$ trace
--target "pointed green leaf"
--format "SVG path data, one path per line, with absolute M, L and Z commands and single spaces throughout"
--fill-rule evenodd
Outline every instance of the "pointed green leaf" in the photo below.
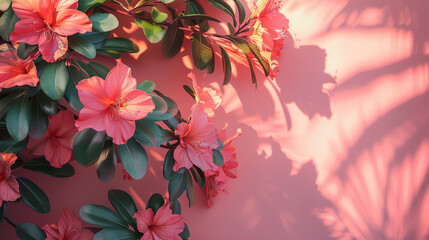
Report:
M 114 179 L 116 171 L 117 155 L 115 146 L 111 141 L 107 141 L 105 144 L 103 151 L 101 155 L 105 154 L 105 158 L 100 157 L 96 163 L 95 164 L 97 171 L 97 175 L 98 177 L 101 181 L 106 183 L 111 181 Z
M 119 26 L 119 22 L 117 18 L 112 14 L 108 13 L 102 13 L 98 12 L 90 15 L 89 18 L 93 25 L 92 26 L 93 30 L 99 32 L 107 32 L 111 31 L 115 29 Z
M 137 89 L 139 89 L 146 92 L 147 93 L 152 93 L 156 86 L 154 82 L 152 81 L 146 80 L 137 84 Z
M 129 39 L 118 37 L 114 37 L 116 38 L 110 38 L 106 40 L 105 41 L 103 47 L 100 48 L 100 50 L 105 51 L 110 51 L 122 53 L 135 53 L 139 51 L 139 47 L 132 41 Z M 97 53 L 98 55 L 98 50 Z
M 43 137 L 48 129 L 49 120 L 47 114 L 40 109 L 39 104 L 39 95 L 37 95 L 31 99 L 31 119 L 29 133 L 30 136 L 35 139 L 39 139 Z
M 159 208 L 163 206 L 165 202 L 165 201 L 161 194 L 155 193 L 150 198 L 146 206 L 146 210 L 147 209 L 151 208 L 153 211 L 155 215 Z
M 0 37 L 4 40 L 8 42 L 10 41 L 10 37 L 9 39 L 10 34 L 14 31 L 15 25 L 19 20 L 19 19 L 15 14 L 11 6 L 1 15 L 0 20 Z
M 170 149 L 166 154 L 164 161 L 163 168 L 163 175 L 166 180 L 171 180 L 174 176 L 175 172 L 173 171 L 173 167 L 175 162 L 174 155 L 174 150 L 172 149 Z
M 28 137 L 21 141 L 17 141 L 12 138 L 8 133 L 6 129 L 0 129 L 0 152 L 11 153 L 13 153 L 17 154 L 24 150 L 26 147 L 29 139 Z
M 135 218 L 132 216 L 137 212 L 137 208 L 131 196 L 127 193 L 121 190 L 109 190 L 108 195 L 109 200 L 112 205 L 118 214 L 131 226 L 135 229 L 137 230 L 137 224 Z
M 82 165 L 87 166 L 92 165 L 96 161 L 97 161 L 103 149 L 104 143 L 106 138 L 106 134 L 104 131 L 100 132 L 93 130 L 95 129 L 88 128 L 84 129 L 78 133 L 73 143 L 73 154 L 76 160 Z
M 56 168 L 51 166 L 49 162 L 43 157 L 40 158 L 32 159 L 28 161 L 23 164 L 23 168 L 33 171 L 41 173 L 52 177 L 61 178 L 67 178 L 73 176 L 75 172 L 74 168 L 68 163 L 64 164 L 61 168 Z
M 222 167 L 223 165 L 223 157 L 220 151 L 215 149 L 211 150 L 213 151 L 213 161 L 217 166 Z
M 9 133 L 12 138 L 17 141 L 22 141 L 27 137 L 29 130 L 31 119 L 31 111 L 29 101 L 27 96 L 24 96 L 18 101 L 13 104 L 8 112 L 6 116 L 6 126 Z
M 22 94 L 11 94 L 0 99 L 0 119 L 2 119 L 13 105 L 17 101 L 22 97 Z
M 121 217 L 109 208 L 102 206 L 94 204 L 85 204 L 80 209 L 80 217 L 85 221 L 90 224 L 101 227 L 106 228 L 123 228 L 128 229 L 128 223 Z
M 235 3 L 237 7 L 239 14 L 239 22 L 241 25 L 244 21 L 246 17 L 246 12 L 240 0 L 234 0 Z
M 145 151 L 143 147 L 135 140 L 131 137 L 126 144 L 121 145 L 117 145 L 118 153 L 119 158 L 128 174 L 135 179 L 141 179 L 145 175 L 147 167 L 147 156 Z
M 203 35 L 195 33 L 191 35 L 192 45 L 192 53 L 194 65 L 199 69 L 201 70 L 207 67 L 207 66 L 214 56 L 213 57 L 213 52 L 211 47 Z
M 68 39 L 69 47 L 80 54 L 86 57 L 91 59 L 95 58 L 96 54 L 96 50 L 93 44 L 86 40 L 82 38 L 80 38 L 76 36 L 69 36 Z
M 104 79 L 105 79 L 107 75 L 110 71 L 110 69 L 109 69 L 103 65 L 100 64 L 96 62 L 89 62 L 88 65 L 98 76 Z
M 235 27 L 237 24 L 235 19 L 235 15 L 233 9 L 223 0 L 209 0 L 209 3 L 215 7 L 223 11 L 232 17 L 234 25 Z
M 1 206 L 0 209 L 0 223 L 2 222 L 5 216 L 7 205 L 7 201 L 3 201 Z
M 162 52 L 164 57 L 169 58 L 173 57 L 179 53 L 181 48 L 183 44 L 184 35 L 184 31 L 181 29 L 179 29 L 179 27 L 183 27 L 183 25 L 181 21 L 175 21 L 173 24 L 177 26 L 170 26 L 166 31 L 165 35 L 162 40 L 161 44 Z
M 192 178 L 190 173 L 186 169 L 185 173 L 184 173 L 187 180 L 186 189 L 186 194 L 188 199 L 189 205 L 189 207 L 192 207 L 194 203 L 194 187 Z
M 134 240 L 139 239 L 141 238 L 141 234 L 132 231 L 128 229 L 122 229 L 124 228 L 119 229 L 117 228 L 111 229 L 107 228 L 102 230 L 98 232 L 94 235 L 94 240 Z
M 220 45 L 219 47 L 221 50 L 222 57 L 222 61 L 224 76 L 224 80 L 223 85 L 224 85 L 228 84 L 231 78 L 231 62 L 227 53 Z
M 29 222 L 24 222 L 16 226 L 16 233 L 19 240 L 45 240 L 47 236 L 44 230 L 41 229 L 41 228 L 34 224 Z
M 71 107 L 77 111 L 79 111 L 84 107 L 78 95 L 78 92 L 76 86 L 83 78 L 82 74 L 81 73 L 77 68 L 73 67 L 68 67 L 69 75 L 70 75 L 70 79 L 68 82 L 64 96 L 64 97 Z
M 28 179 L 23 177 L 19 177 L 17 178 L 19 185 L 19 191 L 24 202 L 27 205 L 37 212 L 39 213 L 43 213 L 44 214 L 49 212 L 50 210 L 50 203 L 48 198 L 46 195 L 38 186 Z
M 67 84 L 69 79 L 69 75 L 64 61 L 60 61 L 53 63 L 48 63 L 46 67 L 42 71 L 40 78 L 40 85 L 43 92 L 49 97 L 53 100 L 57 100 L 61 99 L 64 95 Z
M 140 18 L 135 18 L 135 21 L 138 26 L 143 29 L 145 35 L 148 40 L 152 43 L 156 43 L 160 42 L 163 38 L 166 32 L 166 30 L 161 26 L 154 23 L 151 23 L 145 20 L 139 19 Z
M 157 23 L 161 23 L 165 21 L 168 17 L 168 14 L 165 13 L 160 11 L 154 6 L 153 8 L 152 6 L 152 13 L 151 11 L 152 20 Z
M 78 3 L 78 10 L 83 11 L 81 12 L 86 12 L 91 9 L 105 2 L 107 0 L 79 0 Z
M 30 55 L 30 54 L 34 52 L 39 47 L 36 45 L 31 45 L 24 43 L 26 42 L 21 42 L 18 47 L 17 50 L 17 54 L 19 58 L 23 60 L 27 59 Z

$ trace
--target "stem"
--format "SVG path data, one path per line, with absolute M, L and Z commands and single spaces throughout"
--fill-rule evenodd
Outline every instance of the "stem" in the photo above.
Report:
M 5 216 L 4 219 L 11 225 L 15 228 L 17 227 L 17 225 L 13 223 L 10 219 Z

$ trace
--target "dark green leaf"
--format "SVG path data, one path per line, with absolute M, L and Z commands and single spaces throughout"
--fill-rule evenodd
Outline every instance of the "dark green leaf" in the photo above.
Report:
M 181 213 L 181 206 L 179 201 L 177 200 L 173 201 L 172 201 L 170 205 L 170 209 L 171 209 L 173 214 L 177 214 L 180 215 Z
M 8 42 L 10 41 L 10 37 L 9 39 L 10 34 L 14 31 L 15 25 L 18 21 L 19 19 L 15 14 L 11 6 L 8 10 L 7 10 L 1 15 L 0 20 L 0 35 L 2 39 Z
M 22 94 L 11 94 L 0 99 L 0 119 L 2 119 L 6 114 L 9 110 L 11 106 L 13 106 L 15 102 L 19 100 L 23 97 Z
M 234 25 L 235 27 L 237 24 L 235 19 L 235 15 L 233 9 L 223 0 L 209 0 L 210 4 L 219 9 L 230 15 L 232 17 Z
M 161 41 L 163 38 L 166 32 L 166 30 L 161 26 L 155 23 L 152 23 L 142 19 L 136 18 L 135 19 L 136 25 L 143 29 L 145 35 L 149 42 L 153 43 L 157 43 Z
M 78 90 L 77 92 L 76 86 L 83 78 L 83 77 L 80 71 L 75 67 L 68 67 L 68 70 L 70 75 L 70 79 L 68 82 L 64 96 L 64 97 L 71 107 L 77 111 L 80 111 L 84 106 L 81 102 L 78 95 Z
M 212 74 L 214 72 L 215 68 L 215 55 L 213 49 L 211 48 L 213 58 L 212 56 L 211 60 L 208 62 L 207 67 L 207 74 Z
M 90 224 L 101 227 L 106 228 L 123 228 L 128 229 L 128 225 L 126 221 L 112 210 L 106 207 L 98 205 L 92 204 L 86 204 L 81 207 L 80 212 L 80 217 L 85 221 Z
M 0 129 L 0 152 L 13 153 L 17 154 L 19 153 L 26 148 L 29 139 L 28 137 L 24 139 L 25 140 L 19 142 L 13 139 L 8 133 L 6 129 Z
M 139 51 L 139 47 L 132 41 L 128 39 L 119 37 L 115 37 L 117 38 L 110 38 L 106 40 L 103 46 L 100 50 L 104 50 L 106 51 L 111 50 L 122 53 L 135 53 Z
M 164 95 L 160 96 L 159 94 L 155 95 L 156 94 L 150 94 L 152 98 L 155 105 L 155 109 L 144 118 L 146 120 L 156 121 L 160 121 L 167 120 L 172 118 L 177 114 L 178 110 L 177 104 L 170 98 L 169 98 Z M 164 103 L 166 103 L 167 104 L 166 109 Z M 155 90 L 154 92 L 160 93 L 159 92 Z
M 28 97 L 24 96 L 18 101 L 13 104 L 8 112 L 6 116 L 6 126 L 9 133 L 12 138 L 17 141 L 22 141 L 27 137 L 29 130 L 31 119 L 31 111 Z
M 59 61 L 54 63 L 48 63 L 41 73 L 40 80 L 40 85 L 43 92 L 49 97 L 53 100 L 57 100 L 61 99 L 64 95 L 67 85 L 69 79 L 69 75 L 64 61 Z
M 147 204 L 146 209 L 147 209 L 151 208 L 153 211 L 155 215 L 159 208 L 163 206 L 165 202 L 165 201 L 161 194 L 155 193 L 150 198 Z
M 204 172 L 199 168 L 195 166 L 193 166 L 193 167 L 189 169 L 192 174 L 193 177 L 198 184 L 201 190 L 202 189 L 203 189 L 205 185 L 205 179 Z
M 110 50 L 98 50 L 97 48 L 97 55 L 100 55 L 113 58 L 115 59 L 119 59 L 120 57 L 120 53 L 118 51 Z
M 5 201 L 3 201 L 1 206 L 0 209 L 0 223 L 2 222 L 5 216 L 7 206 L 7 202 Z
M 183 85 L 184 90 L 195 100 L 195 94 L 192 88 L 187 85 Z
M 229 23 L 228 24 L 228 28 L 231 36 L 234 36 L 235 35 L 235 31 L 233 26 Z
M 213 161 L 217 166 L 222 167 L 223 165 L 223 157 L 220 151 L 215 149 L 211 150 L 213 151 Z
M 196 14 L 191 14 L 181 15 L 176 18 L 176 20 L 180 19 L 191 20 L 208 20 L 210 21 L 221 22 L 217 19 L 212 17 L 205 14 L 201 14 L 200 13 Z
M 141 234 L 132 231 L 128 229 L 118 229 L 114 228 L 116 229 L 104 229 L 98 232 L 94 235 L 94 240 L 133 240 L 140 239 L 141 235 Z
M 43 157 L 34 159 L 28 161 L 23 164 L 23 168 L 33 171 L 37 172 L 53 177 L 61 178 L 65 178 L 73 176 L 75 172 L 73 167 L 68 163 L 64 164 L 61 168 L 56 168 L 51 166 L 49 162 Z
M 186 170 L 185 173 L 184 173 L 187 180 L 186 189 L 186 193 L 189 203 L 189 207 L 192 207 L 194 203 L 194 187 L 192 178 L 189 172 L 189 171 Z
M 19 185 L 19 191 L 24 202 L 27 205 L 37 212 L 42 213 L 48 213 L 50 210 L 50 203 L 48 198 L 45 194 L 38 186 L 28 179 L 23 177 L 19 177 L 17 178 Z
M 244 21 L 246 16 L 246 12 L 240 0 L 234 0 L 235 3 L 237 7 L 239 14 L 239 22 L 241 25 Z
M 155 123 L 151 121 L 147 121 L 144 119 L 136 121 L 136 129 L 134 134 L 133 137 L 139 142 L 143 145 L 153 147 L 158 147 L 161 145 L 162 141 L 162 133 L 159 126 Z
M 83 11 L 81 12 L 86 12 L 91 9 L 105 2 L 107 0 L 79 0 L 78 3 L 78 10 Z
M 96 62 L 89 62 L 88 65 L 98 76 L 104 79 L 105 79 L 107 75 L 110 71 L 108 68 Z
M 164 37 L 162 40 L 161 44 L 162 52 L 164 57 L 169 58 L 173 57 L 179 53 L 181 48 L 183 44 L 184 35 L 184 31 L 181 29 L 179 29 L 179 27 L 183 27 L 183 25 L 181 21 L 176 21 L 172 24 L 176 26 L 171 26 L 167 29 Z
M 100 32 L 107 32 L 111 31 L 115 29 L 119 26 L 119 22 L 117 18 L 112 14 L 108 13 L 102 13 L 98 12 L 90 15 L 89 18 L 93 25 L 92 26 L 93 30 Z
M 100 132 L 93 130 L 95 129 L 87 128 L 79 132 L 76 137 L 73 144 L 73 154 L 75 158 L 81 165 L 88 166 L 92 164 L 97 161 L 103 149 L 105 138 L 106 140 L 106 134 L 104 131 Z
M 135 218 L 132 216 L 137 212 L 137 208 L 131 196 L 127 193 L 121 190 L 109 190 L 108 195 L 109 200 L 112 205 L 118 214 L 131 226 L 136 230 L 137 230 L 137 224 Z
M 179 234 L 179 235 L 182 239 L 186 239 L 190 237 L 190 233 L 188 225 L 185 223 L 185 227 L 182 233 Z
M 43 240 L 47 237 L 45 231 L 41 229 L 41 228 L 34 224 L 29 222 L 25 222 L 18 225 L 17 224 L 16 231 L 17 237 L 21 240 Z
M 172 149 L 170 149 L 166 154 L 164 161 L 163 170 L 163 175 L 166 180 L 171 180 L 174 176 L 175 172 L 173 171 L 173 167 L 175 162 L 174 155 L 174 150 Z
M 132 138 L 125 144 L 117 146 L 119 159 L 120 159 L 125 169 L 130 176 L 137 180 L 143 178 L 146 172 L 147 166 L 147 157 L 146 153 L 144 149 L 138 142 Z
M 48 128 L 49 120 L 47 114 L 40 109 L 39 105 L 39 96 L 37 95 L 31 99 L 31 119 L 29 133 L 30 136 L 35 139 L 39 139 L 43 137 L 45 134 Z
M 5 11 L 9 8 L 12 2 L 12 0 L 0 0 L 0 11 L 4 12 Z
M 73 61 L 76 65 L 76 66 L 81 73 L 83 78 L 89 78 L 94 76 L 98 76 L 88 65 L 84 63 L 79 61 L 74 61 L 73 59 Z
M 82 38 L 75 36 L 69 36 L 68 39 L 69 47 L 80 54 L 86 57 L 91 59 L 95 58 L 96 54 L 96 50 L 93 44 L 86 40 Z
M 77 34 L 75 35 L 88 41 L 93 44 L 96 49 L 101 48 L 104 44 L 104 42 L 110 34 L 110 32 L 87 32 L 84 34 Z
M 165 13 L 160 11 L 154 6 L 153 8 L 152 6 L 152 13 L 151 11 L 152 20 L 156 23 L 161 23 L 165 21 L 168 17 L 168 14 Z
M 207 67 L 208 64 L 214 56 L 213 57 L 213 52 L 211 47 L 203 35 L 195 33 L 191 35 L 192 45 L 192 53 L 194 65 L 199 69 L 201 70 Z
M 248 45 L 252 53 L 256 58 L 262 67 L 264 71 L 266 77 L 268 77 L 270 72 L 270 65 L 262 56 L 258 47 L 254 44 L 249 42 Z
M 228 84 L 231 78 L 231 62 L 227 53 L 221 46 L 218 47 L 221 49 L 222 57 L 222 61 L 224 76 L 224 80 L 223 85 L 224 85 Z
M 255 83 L 255 91 L 257 87 L 257 81 L 256 76 L 254 71 L 252 62 L 248 54 L 244 54 L 246 55 L 246 59 L 247 59 L 251 74 L 252 82 L 254 85 Z
M 153 1 L 154 0 L 141 0 L 134 6 L 133 10 L 134 9 L 144 6 Z
M 150 93 L 154 90 L 156 86 L 154 82 L 147 80 L 144 81 L 137 84 L 137 89 L 139 89 L 146 92 L 146 93 Z
M 187 181 L 185 174 L 175 173 L 169 182 L 168 187 L 169 197 L 169 201 L 171 202 L 177 200 L 184 191 L 186 189 Z
M 30 55 L 32 53 L 36 50 L 38 46 L 36 45 L 31 45 L 24 43 L 26 42 L 21 42 L 18 47 L 17 50 L 17 54 L 19 58 L 23 60 L 27 59 Z
M 224 147 L 224 145 L 222 141 L 218 138 L 217 140 L 219 145 L 218 149 L 217 147 L 216 150 L 222 150 Z
M 97 175 L 98 177 L 101 181 L 106 183 L 111 181 L 114 179 L 116 170 L 117 156 L 115 145 L 110 141 L 106 141 L 103 151 L 100 156 L 98 160 L 95 164 L 97 171 Z
M 57 105 L 58 107 L 58 105 L 57 101 L 55 101 L 49 98 L 45 93 L 41 91 L 41 92 L 38 93 L 38 101 L 40 109 L 45 113 L 52 116 L 57 114 L 58 110 Z

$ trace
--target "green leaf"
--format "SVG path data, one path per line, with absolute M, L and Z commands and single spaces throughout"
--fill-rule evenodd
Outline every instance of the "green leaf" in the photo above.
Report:
M 120 57 L 120 53 L 116 51 L 112 50 L 97 50 L 97 55 L 100 55 L 116 59 L 119 59 Z
M 140 239 L 141 235 L 141 234 L 132 231 L 128 229 L 118 229 L 114 228 L 116 229 L 104 229 L 98 232 L 94 235 L 94 240 L 133 240 Z
M 12 138 L 11 138 L 6 129 L 0 129 L 0 152 L 10 153 L 14 153 L 17 154 L 24 150 L 26 147 L 29 139 L 28 137 L 26 138 L 22 141 L 17 141 Z
M 199 168 L 195 166 L 193 166 L 193 167 L 189 169 L 193 177 L 198 184 L 201 190 L 202 189 L 205 187 L 205 176 L 203 171 Z
M 229 83 L 231 78 L 231 62 L 227 53 L 224 48 L 223 49 L 220 45 L 219 47 L 221 50 L 222 57 L 222 61 L 224 76 L 224 80 L 223 85 L 225 85 Z
M 234 36 L 235 34 L 235 30 L 233 26 L 229 23 L 228 24 L 228 28 L 231 36 Z
M 107 32 L 111 31 L 115 29 L 119 26 L 119 22 L 117 18 L 112 14 L 108 13 L 104 13 L 96 12 L 98 13 L 94 13 L 89 16 L 89 20 L 93 23 L 92 27 L 94 31 L 103 32 Z
M 161 95 L 150 94 L 155 105 L 155 109 L 144 118 L 145 120 L 158 121 L 162 121 L 170 119 L 174 117 L 178 112 L 178 107 L 176 103 L 170 98 L 169 98 L 164 95 L 160 96 Z M 154 92 L 160 93 L 159 92 L 155 90 Z
M 176 26 L 170 26 L 166 31 L 165 35 L 162 40 L 161 44 L 162 52 L 163 56 L 167 58 L 171 58 L 178 54 L 183 44 L 184 35 L 184 31 L 178 28 L 183 27 L 183 25 L 181 21 L 176 21 L 172 24 Z
M 107 0 L 79 0 L 78 3 L 78 10 L 83 11 L 81 12 L 86 12 L 91 9 L 105 2 Z
M 43 92 L 49 97 L 53 100 L 57 100 L 61 99 L 64 95 L 67 85 L 69 79 L 69 75 L 64 61 L 59 61 L 54 63 L 48 63 L 42 71 L 40 78 L 40 85 Z
M 91 59 L 95 58 L 96 54 L 96 50 L 93 44 L 86 40 L 82 38 L 75 36 L 69 36 L 68 39 L 69 47 L 80 54 L 86 57 Z
M 25 96 L 18 101 L 13 104 L 8 112 L 6 116 L 6 126 L 9 133 L 12 138 L 17 141 L 22 141 L 27 137 L 29 130 L 31 119 L 31 110 L 28 98 L 29 97 Z
M 219 145 L 218 149 L 217 147 L 216 150 L 222 150 L 224 147 L 224 145 L 222 141 L 218 138 L 217 140 Z
M 104 42 L 110 34 L 110 32 L 87 32 L 84 34 L 77 34 L 75 35 L 86 40 L 93 44 L 96 49 L 101 48 L 104 44 Z
M 131 196 L 127 193 L 121 190 L 109 190 L 108 195 L 109 200 L 112 205 L 118 214 L 131 226 L 136 230 L 137 230 L 137 224 L 135 218 L 132 216 L 137 212 L 137 208 Z
M 68 82 L 64 96 L 64 97 L 69 104 L 72 108 L 79 112 L 84 106 L 80 100 L 76 86 L 83 78 L 83 77 L 80 71 L 75 67 L 68 67 L 69 75 L 70 75 L 70 79 Z
M 55 101 L 51 99 L 42 91 L 38 93 L 38 100 L 40 109 L 45 113 L 52 116 L 57 114 L 58 112 L 58 103 Z
M 145 20 L 137 18 L 135 18 L 136 25 L 143 29 L 143 31 L 145 35 L 149 42 L 153 43 L 157 43 L 161 41 L 163 38 L 166 32 L 166 30 L 161 26 L 155 23 L 151 23 Z
M 163 170 L 163 175 L 166 180 L 170 180 L 174 177 L 175 171 L 174 173 L 173 167 L 175 162 L 174 155 L 174 150 L 172 149 L 170 149 L 166 154 L 164 161 Z
M 183 85 L 184 90 L 192 97 L 192 99 L 196 100 L 195 99 L 195 93 L 192 88 L 187 85 Z
M 181 206 L 179 201 L 177 200 L 173 201 L 172 201 L 170 205 L 170 209 L 171 209 L 173 214 L 177 214 L 180 215 L 181 213 Z
M 239 22 L 241 25 L 244 21 L 246 17 L 246 12 L 240 0 L 234 0 L 235 3 L 237 7 L 239 14 Z
M 154 6 L 153 8 L 152 6 L 152 10 L 151 14 L 152 20 L 156 23 L 161 23 L 165 21 L 168 17 L 168 14 L 165 13 L 160 11 Z
M 141 179 L 145 175 L 147 167 L 147 156 L 145 151 L 143 147 L 137 142 L 132 138 L 125 144 L 121 145 L 117 145 L 118 153 L 119 158 L 128 174 L 135 179 Z
M 176 0 L 161 0 L 162 3 L 167 4 L 174 2 Z
M 223 162 L 224 162 L 223 156 L 219 150 L 214 149 L 212 150 L 213 152 L 213 161 L 217 166 L 221 167 L 223 166 Z
M 40 109 L 39 104 L 39 95 L 37 95 L 31 99 L 31 119 L 29 133 L 30 136 L 35 139 L 39 139 L 43 137 L 48 129 L 49 120 L 47 114 Z
M 8 42 L 10 41 L 10 37 L 9 39 L 10 34 L 14 31 L 15 25 L 19 20 L 19 19 L 15 14 L 11 6 L 1 15 L 0 20 L 0 35 L 2 39 Z
M 39 213 L 43 213 L 44 214 L 49 212 L 50 210 L 50 203 L 48 198 L 46 195 L 38 186 L 28 179 L 23 177 L 19 177 L 17 178 L 19 185 L 19 191 L 24 202 L 27 205 L 37 212 Z
M 188 225 L 185 223 L 185 227 L 183 231 L 178 235 L 183 239 L 188 239 L 190 237 L 190 233 Z
M 128 229 L 128 225 L 126 221 L 121 217 L 110 209 L 106 207 L 94 204 L 86 204 L 81 207 L 80 212 L 80 217 L 85 221 L 90 224 L 101 227 L 106 228 L 123 228 Z
M 105 131 L 99 132 L 91 128 L 87 128 L 79 132 L 76 137 L 73 144 L 73 154 L 75 158 L 81 165 L 86 166 L 92 165 L 96 161 L 97 161 L 103 149 L 104 144 L 106 137 Z
M 137 84 L 137 89 L 139 89 L 146 92 L 147 93 L 152 93 L 156 86 L 154 82 L 152 81 L 146 80 Z
M 254 71 L 252 62 L 248 54 L 245 54 L 246 58 L 247 59 L 251 74 L 252 83 L 255 85 L 255 91 L 257 87 L 257 82 L 256 75 Z
M 5 201 L 3 201 L 1 206 L 0 209 L 0 223 L 2 222 L 5 216 L 7 206 L 7 202 Z
M 192 207 L 194 203 L 194 187 L 192 178 L 189 172 L 189 171 L 186 170 L 185 173 L 184 173 L 187 180 L 186 189 L 186 193 L 189 203 L 189 207 Z
M 43 157 L 34 159 L 28 161 L 23 164 L 23 168 L 33 171 L 41 173 L 52 177 L 61 178 L 67 178 L 73 176 L 75 172 L 74 168 L 68 163 L 64 164 L 61 168 L 56 168 L 51 166 L 49 162 Z
M 108 68 L 96 62 L 89 62 L 88 65 L 98 76 L 104 79 L 105 79 L 107 75 L 110 71 Z
M 191 20 L 207 20 L 216 22 L 220 22 L 221 21 L 217 19 L 212 17 L 205 14 L 197 13 L 199 14 L 195 13 L 197 14 L 191 14 L 181 15 L 176 18 L 176 20 L 180 19 Z
M 262 56 L 259 49 L 254 43 L 249 42 L 247 43 L 252 53 L 256 58 L 262 67 L 264 71 L 266 77 L 268 77 L 270 72 L 270 65 Z
M 78 69 L 82 74 L 82 77 L 85 78 L 89 78 L 94 76 L 98 76 L 88 65 L 82 62 L 74 60 L 72 60 L 75 64 Z
M 146 206 L 146 210 L 147 209 L 151 208 L 153 211 L 155 215 L 159 208 L 163 206 L 165 202 L 165 201 L 161 194 L 155 193 L 150 198 Z
M 201 70 L 207 67 L 208 64 L 214 56 L 213 57 L 213 52 L 211 47 L 208 43 L 204 36 L 200 34 L 195 33 L 191 35 L 192 45 L 192 53 L 194 65 L 199 69 Z
M 12 2 L 12 0 L 0 0 L 0 11 L 4 12 L 5 11 L 9 8 Z
M 97 170 L 97 175 L 100 180 L 105 183 L 109 182 L 113 180 L 115 176 L 117 159 L 116 149 L 114 145 L 111 141 L 107 141 L 109 142 L 106 142 L 102 153 L 101 154 L 102 157 L 104 153 L 105 158 L 100 157 L 96 163 L 95 165 Z
M 136 129 L 134 134 L 133 137 L 134 138 L 143 145 L 151 147 L 158 147 L 161 145 L 162 141 L 162 133 L 159 126 L 155 123 L 151 121 L 147 121 L 144 119 L 136 121 Z
M 185 174 L 175 173 L 171 179 L 168 184 L 169 200 L 171 202 L 176 200 L 179 198 L 186 188 L 187 182 L 187 178 L 186 180 Z
M 207 74 L 212 74 L 214 72 L 215 68 L 215 55 L 213 49 L 211 48 L 213 58 L 212 56 L 211 60 L 208 62 L 207 67 Z
M 47 236 L 44 230 L 41 229 L 41 228 L 34 224 L 29 222 L 24 222 L 16 226 L 16 231 L 17 237 L 21 240 L 45 240 Z
M 221 0 L 209 0 L 209 3 L 215 7 L 223 11 L 232 17 L 234 25 L 235 27 L 237 24 L 235 19 L 235 15 L 233 10 L 225 1 Z
M 20 99 L 22 96 L 22 94 L 10 94 L 12 95 L 8 95 L 0 99 L 0 119 L 2 119 L 13 105 L 16 101 L 20 100 Z
M 132 11 L 133 10 L 140 7 L 144 6 L 153 1 L 154 0 L 141 0 L 133 7 Z
M 122 53 L 136 53 L 139 51 L 139 47 L 132 41 L 128 39 L 119 37 L 115 37 L 117 38 L 110 38 L 106 40 L 103 46 L 100 50 L 104 50 L 106 51 L 111 50 Z
M 23 60 L 27 59 L 30 55 L 30 54 L 34 52 L 38 47 L 37 45 L 31 45 L 24 43 L 26 42 L 21 42 L 18 47 L 17 50 L 17 54 L 19 58 Z

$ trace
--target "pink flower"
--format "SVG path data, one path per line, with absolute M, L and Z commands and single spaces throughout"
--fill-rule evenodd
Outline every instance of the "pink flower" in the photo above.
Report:
M 224 148 L 220 151 L 224 159 L 224 163 L 222 167 L 218 167 L 217 169 L 213 170 L 208 170 L 204 172 L 206 179 L 206 185 L 205 187 L 208 199 L 207 202 L 207 207 L 211 207 L 213 204 L 213 198 L 218 195 L 219 192 L 227 192 L 224 186 L 227 182 L 229 178 L 236 178 L 236 175 L 230 170 L 237 168 L 238 164 L 236 160 L 236 156 L 235 149 L 231 144 L 232 140 L 236 139 L 243 132 L 239 128 L 232 137 L 228 138 L 226 136 L 226 129 L 228 125 L 226 124 L 224 128 L 219 132 L 219 139 L 224 143 Z
M 89 230 L 83 229 L 80 221 L 70 210 L 64 209 L 58 221 L 58 226 L 54 224 L 47 224 L 42 228 L 46 233 L 47 237 L 46 240 L 92 240 L 94 234 Z
M 76 127 L 80 130 L 87 128 L 92 128 L 98 131 L 106 130 L 107 134 L 112 137 L 115 144 L 125 144 L 128 139 L 132 137 L 135 131 L 135 121 L 143 118 L 150 112 L 152 112 L 155 107 L 151 97 L 144 91 L 136 89 L 137 84 L 136 79 L 131 76 L 131 69 L 122 63 L 118 63 L 109 73 L 105 80 L 97 76 L 82 80 L 77 86 L 79 97 L 84 106 L 80 113 L 79 119 L 76 122 Z
M 19 185 L 16 179 L 12 176 L 11 175 L 11 167 L 15 162 L 17 158 L 15 154 L 11 153 L 0 153 L 0 205 L 5 201 L 14 201 L 20 197 L 19 189 Z
M 217 138 L 217 130 L 209 120 L 207 114 L 204 112 L 205 108 L 204 103 L 200 102 L 195 105 L 195 107 L 191 115 L 191 119 L 188 124 L 184 122 L 179 124 L 175 130 L 175 134 L 179 136 L 180 140 L 180 144 L 176 148 L 174 152 L 174 157 L 176 161 L 172 169 L 176 172 L 179 168 L 184 167 L 188 169 L 192 167 L 193 164 L 200 168 L 201 170 L 205 171 L 209 169 L 216 169 L 217 167 L 213 162 L 213 156 L 212 149 L 216 149 L 219 145 Z
M 154 214 L 152 209 L 150 208 L 146 210 L 139 211 L 132 216 L 136 218 L 138 231 L 144 234 L 140 240 L 181 240 L 182 238 L 178 235 L 183 231 L 185 226 L 183 217 L 176 214 L 172 214 L 172 210 L 170 208 L 170 203 L 166 202 L 164 205 L 157 210 L 156 214 Z
M 48 129 L 44 136 L 40 139 L 36 139 L 30 138 L 27 147 L 29 152 L 35 155 L 45 155 L 46 160 L 50 162 L 51 166 L 58 168 L 70 161 L 72 154 L 71 140 L 73 136 L 77 131 L 76 127 L 74 125 L 74 116 L 71 112 L 67 111 L 60 111 L 55 115 L 49 117 L 49 124 Z
M 1 44 L 0 48 L 6 50 L 0 53 L 0 88 L 8 88 L 12 87 L 17 86 L 29 85 L 33 87 L 36 86 L 39 81 L 36 68 L 31 58 L 25 61 L 21 60 L 17 55 L 15 48 L 7 44 Z
M 205 104 L 205 112 L 207 113 L 209 117 L 213 117 L 214 116 L 214 112 L 213 111 L 219 107 L 221 103 L 222 100 L 218 93 L 213 89 L 212 88 L 204 87 L 204 83 L 202 84 L 202 88 L 198 86 L 195 76 L 191 71 L 187 76 L 192 80 L 192 83 L 195 95 L 195 99 L 197 103 L 201 102 Z
M 92 31 L 92 24 L 86 14 L 77 10 L 78 6 L 78 0 L 14 0 L 12 4 L 12 8 L 20 20 L 16 23 L 14 32 L 10 36 L 11 41 L 14 43 L 23 41 L 31 45 L 38 45 L 43 55 L 43 59 L 49 62 L 54 62 L 65 54 L 68 48 L 68 36 L 78 33 L 83 33 Z

